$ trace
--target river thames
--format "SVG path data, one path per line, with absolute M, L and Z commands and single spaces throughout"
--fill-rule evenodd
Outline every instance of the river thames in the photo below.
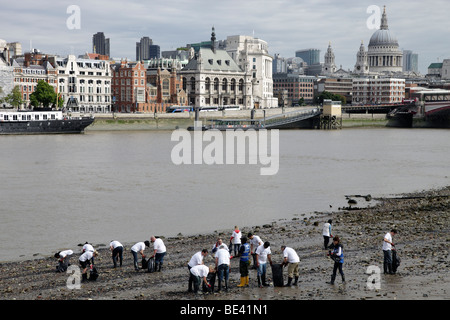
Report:
M 261 164 L 187 165 L 174 165 L 170 154 L 177 142 L 171 141 L 172 131 L 89 131 L 81 135 L 66 135 L 2 136 L 0 140 L 1 154 L 0 168 L 1 220 L 1 247 L 0 262 L 52 255 L 59 249 L 69 248 L 79 253 L 78 244 L 88 241 L 94 244 L 107 244 L 114 239 L 126 243 L 148 240 L 151 235 L 172 236 L 210 233 L 219 230 L 232 230 L 236 224 L 240 227 L 260 225 L 283 219 L 290 219 L 318 211 L 331 211 L 347 205 L 344 195 L 357 194 L 378 197 L 442 187 L 450 184 L 450 130 L 435 129 L 359 128 L 348 128 L 341 130 L 326 131 L 312 130 L 287 130 L 279 132 L 279 171 L 273 175 L 260 175 Z M 360 206 L 368 205 L 361 199 Z

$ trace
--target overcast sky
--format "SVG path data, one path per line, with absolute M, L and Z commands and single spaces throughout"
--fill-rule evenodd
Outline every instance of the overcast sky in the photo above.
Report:
M 401 49 L 410 50 L 419 54 L 419 72 L 426 73 L 429 64 L 450 57 L 450 22 L 448 15 L 450 4 L 449 0 L 411 1 L 398 0 L 394 1 L 318 0 L 301 1 L 297 0 L 135 0 L 95 0 L 67 1 L 33 0 L 11 1 L 2 0 L 0 15 L 2 23 L 0 38 L 10 42 L 20 41 L 24 52 L 29 51 L 30 45 L 46 53 L 65 55 L 72 53 L 77 55 L 92 51 L 92 35 L 100 31 L 104 32 L 106 37 L 111 39 L 111 57 L 135 59 L 135 43 L 143 36 L 149 36 L 163 51 L 210 39 L 211 27 L 215 26 L 217 40 L 223 40 L 232 35 L 253 35 L 268 42 L 270 55 L 278 54 L 287 58 L 295 56 L 296 49 L 316 48 L 321 50 L 321 61 L 330 41 L 334 50 L 337 66 L 353 70 L 361 41 L 367 46 L 374 29 L 369 28 L 374 12 L 366 12 L 372 4 L 381 8 L 386 5 L 390 31 L 397 37 Z M 80 10 L 78 28 L 70 29 L 67 24 L 74 26 L 73 11 L 67 12 L 70 5 L 77 5 Z

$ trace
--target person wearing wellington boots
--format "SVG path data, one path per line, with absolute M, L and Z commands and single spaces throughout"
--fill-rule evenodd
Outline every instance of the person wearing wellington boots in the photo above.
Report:
M 87 272 L 88 264 L 92 270 L 94 263 L 94 257 L 96 257 L 98 256 L 98 252 L 97 251 L 91 252 L 93 251 L 85 251 L 79 258 L 79 263 L 82 269 L 83 269 L 82 274 L 82 282 L 87 281 Z
M 335 280 L 337 271 L 338 270 L 341 275 L 342 279 L 342 282 L 345 283 L 345 278 L 342 267 L 343 267 L 344 260 L 343 247 L 338 236 L 333 237 L 333 244 L 331 245 L 332 251 L 329 252 L 329 255 L 334 261 L 333 273 L 331 277 L 331 281 L 326 283 L 328 283 L 334 285 Z
M 240 275 L 240 284 L 237 286 L 240 287 L 248 286 L 249 282 L 249 272 L 248 267 L 250 263 L 250 246 L 247 242 L 247 237 L 242 237 L 241 242 L 241 244 L 238 255 L 240 259 L 239 265 Z

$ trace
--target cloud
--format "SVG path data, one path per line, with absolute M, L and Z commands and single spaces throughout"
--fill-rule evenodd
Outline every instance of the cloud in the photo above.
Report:
M 334 50 L 338 66 L 353 69 L 361 40 L 367 45 L 374 30 L 368 29 L 366 23 L 369 16 L 366 9 L 371 5 L 377 5 L 381 8 L 386 4 L 390 29 L 398 39 L 401 48 L 412 50 L 419 54 L 420 69 L 424 73 L 430 63 L 439 59 L 450 58 L 450 51 L 447 32 L 450 26 L 446 13 L 450 10 L 450 2 L 443 0 L 435 0 L 424 2 L 399 0 L 380 3 L 376 1 L 322 0 L 307 1 L 289 0 L 232 0 L 224 1 L 212 0 L 120 1 L 90 0 L 70 1 L 66 0 L 56 1 L 43 0 L 39 1 L 25 0 L 3 4 L 0 17 L 4 26 L 1 38 L 11 42 L 20 41 L 25 51 L 29 49 L 29 43 L 45 52 L 63 54 L 71 53 L 80 54 L 92 50 L 92 35 L 101 30 L 111 41 L 111 52 L 114 57 L 135 58 L 135 44 L 142 36 L 148 36 L 165 51 L 191 43 L 209 40 L 212 26 L 216 28 L 217 39 L 222 40 L 231 35 L 253 35 L 268 42 L 270 54 L 278 53 L 286 58 L 294 56 L 296 50 L 314 47 L 322 50 L 322 59 L 330 40 Z M 66 11 L 71 4 L 79 5 L 81 12 L 81 29 L 70 30 L 65 26 L 69 15 Z

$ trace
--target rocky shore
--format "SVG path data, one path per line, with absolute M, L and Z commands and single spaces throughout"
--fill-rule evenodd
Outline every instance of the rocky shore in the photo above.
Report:
M 129 249 L 131 244 L 125 244 L 124 261 L 122 268 L 113 269 L 110 251 L 105 244 L 94 244 L 99 253 L 95 263 L 100 275 L 96 282 L 81 283 L 81 289 L 68 289 L 67 284 L 69 273 L 55 273 L 57 263 L 51 252 L 48 258 L 0 264 L 0 300 L 195 300 L 199 301 L 212 300 L 397 300 L 449 299 L 450 293 L 450 269 L 449 254 L 450 232 L 450 186 L 439 190 L 432 190 L 380 199 L 375 207 L 356 210 L 341 210 L 325 213 L 315 213 L 311 216 L 302 213 L 290 220 L 282 220 L 268 225 L 240 227 L 245 236 L 250 231 L 271 243 L 272 259 L 276 264 L 282 261 L 280 246 L 284 244 L 295 249 L 300 257 L 300 277 L 298 287 L 275 287 L 257 288 L 256 270 L 250 270 L 250 287 L 239 288 L 239 263 L 236 258 L 231 261 L 229 291 L 200 294 L 187 293 L 188 275 L 187 263 L 192 255 L 204 248 L 211 249 L 218 236 L 228 241 L 232 230 L 223 230 L 210 234 L 201 234 L 194 236 L 179 236 L 163 239 L 168 250 L 162 272 L 148 273 L 134 270 Z M 343 269 L 346 276 L 346 283 L 342 284 L 338 275 L 335 285 L 326 284 L 330 279 L 333 263 L 322 248 L 323 239 L 321 233 L 323 222 L 333 219 L 333 235 L 340 235 L 344 247 L 345 261 Z M 396 275 L 383 275 L 383 254 L 381 249 L 383 236 L 394 226 L 400 233 L 393 239 L 402 262 Z M 367 272 L 370 265 L 381 268 L 379 289 L 368 286 L 370 276 Z M 75 252 L 71 260 L 72 265 L 78 265 L 79 252 Z M 205 259 L 205 265 L 213 264 L 213 258 L 209 254 Z M 268 279 L 273 276 L 268 268 Z M 287 275 L 285 269 L 284 275 L 286 283 Z

